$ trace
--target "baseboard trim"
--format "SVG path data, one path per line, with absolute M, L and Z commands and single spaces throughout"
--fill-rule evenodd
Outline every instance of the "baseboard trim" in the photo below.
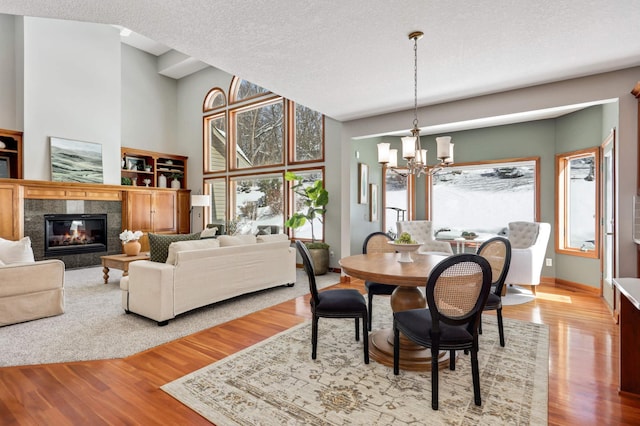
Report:
M 602 294 L 601 289 L 586 285 L 566 280 L 556 278 L 554 283 L 556 287 L 564 288 L 570 290 L 578 291 L 600 297 Z

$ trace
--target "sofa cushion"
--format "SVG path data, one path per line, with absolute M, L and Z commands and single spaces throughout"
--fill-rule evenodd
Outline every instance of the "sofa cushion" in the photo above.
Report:
M 169 245 L 173 242 L 191 240 L 196 240 L 200 238 L 200 232 L 190 234 L 159 234 L 149 233 L 148 235 L 150 250 L 150 261 L 156 262 L 165 263 L 168 256 Z
M 217 239 L 220 243 L 220 247 L 238 246 L 239 245 L 256 244 L 256 237 L 253 235 L 235 235 L 233 236 L 221 236 Z
M 6 264 L 19 263 L 34 263 L 34 257 L 30 237 L 25 237 L 17 241 L 7 240 L 0 238 L 0 261 Z
M 260 243 L 289 240 L 289 237 L 285 234 L 272 234 L 268 235 L 258 235 L 256 238 L 257 242 Z
M 218 229 L 217 227 L 213 227 L 211 228 L 205 228 L 205 229 L 201 231 L 200 236 L 201 239 L 209 238 L 213 238 L 216 236 Z
M 209 238 L 194 240 L 180 241 L 174 242 L 169 245 L 168 254 L 167 259 L 165 263 L 175 265 L 176 261 L 176 255 L 178 251 L 194 250 L 214 248 L 221 246 L 217 239 Z

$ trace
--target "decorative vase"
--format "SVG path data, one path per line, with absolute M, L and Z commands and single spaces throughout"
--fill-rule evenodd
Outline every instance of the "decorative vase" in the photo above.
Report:
M 124 253 L 128 256 L 135 256 L 139 254 L 141 249 L 141 245 L 139 241 L 131 241 L 123 244 L 123 249 Z
M 176 189 L 180 189 L 181 186 L 180 181 L 176 178 L 174 178 L 171 183 L 171 188 Z
M 167 186 L 167 181 L 166 176 L 161 174 L 158 179 L 158 187 L 162 188 L 166 188 Z

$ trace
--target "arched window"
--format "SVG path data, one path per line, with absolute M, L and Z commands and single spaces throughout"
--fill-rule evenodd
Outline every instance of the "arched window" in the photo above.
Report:
M 284 180 L 284 173 L 288 171 L 299 173 L 307 179 L 324 179 L 324 116 L 320 113 L 291 101 L 248 81 L 234 76 L 227 96 L 218 88 L 211 89 L 205 97 L 203 105 L 204 192 L 211 195 L 212 203 L 206 215 L 206 223 L 221 225 L 225 233 L 249 233 L 284 232 L 300 239 L 311 239 L 310 230 L 305 228 L 296 230 L 296 236 L 292 230 L 284 229 L 284 223 L 298 208 L 299 200 L 288 196 L 291 183 Z M 314 223 L 316 238 L 323 238 L 322 222 Z
M 209 92 L 205 97 L 203 104 L 203 112 L 207 112 L 226 106 L 226 98 L 223 90 L 219 88 L 212 88 Z

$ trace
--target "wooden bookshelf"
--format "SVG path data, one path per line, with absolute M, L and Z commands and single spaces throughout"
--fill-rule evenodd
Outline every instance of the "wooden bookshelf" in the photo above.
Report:
M 23 133 L 22 132 L 3 129 L 0 129 L 0 140 L 4 145 L 4 147 L 0 147 L 0 178 L 23 179 L 23 140 L 22 142 Z
M 122 164 L 121 175 L 123 185 L 129 185 L 143 187 L 162 187 L 161 182 L 161 176 L 165 176 L 166 180 L 166 187 L 171 188 L 171 182 L 176 176 L 180 184 L 180 189 L 187 189 L 187 163 L 188 157 L 184 156 L 162 153 L 131 148 L 121 147 Z M 127 183 L 130 179 L 131 183 Z

